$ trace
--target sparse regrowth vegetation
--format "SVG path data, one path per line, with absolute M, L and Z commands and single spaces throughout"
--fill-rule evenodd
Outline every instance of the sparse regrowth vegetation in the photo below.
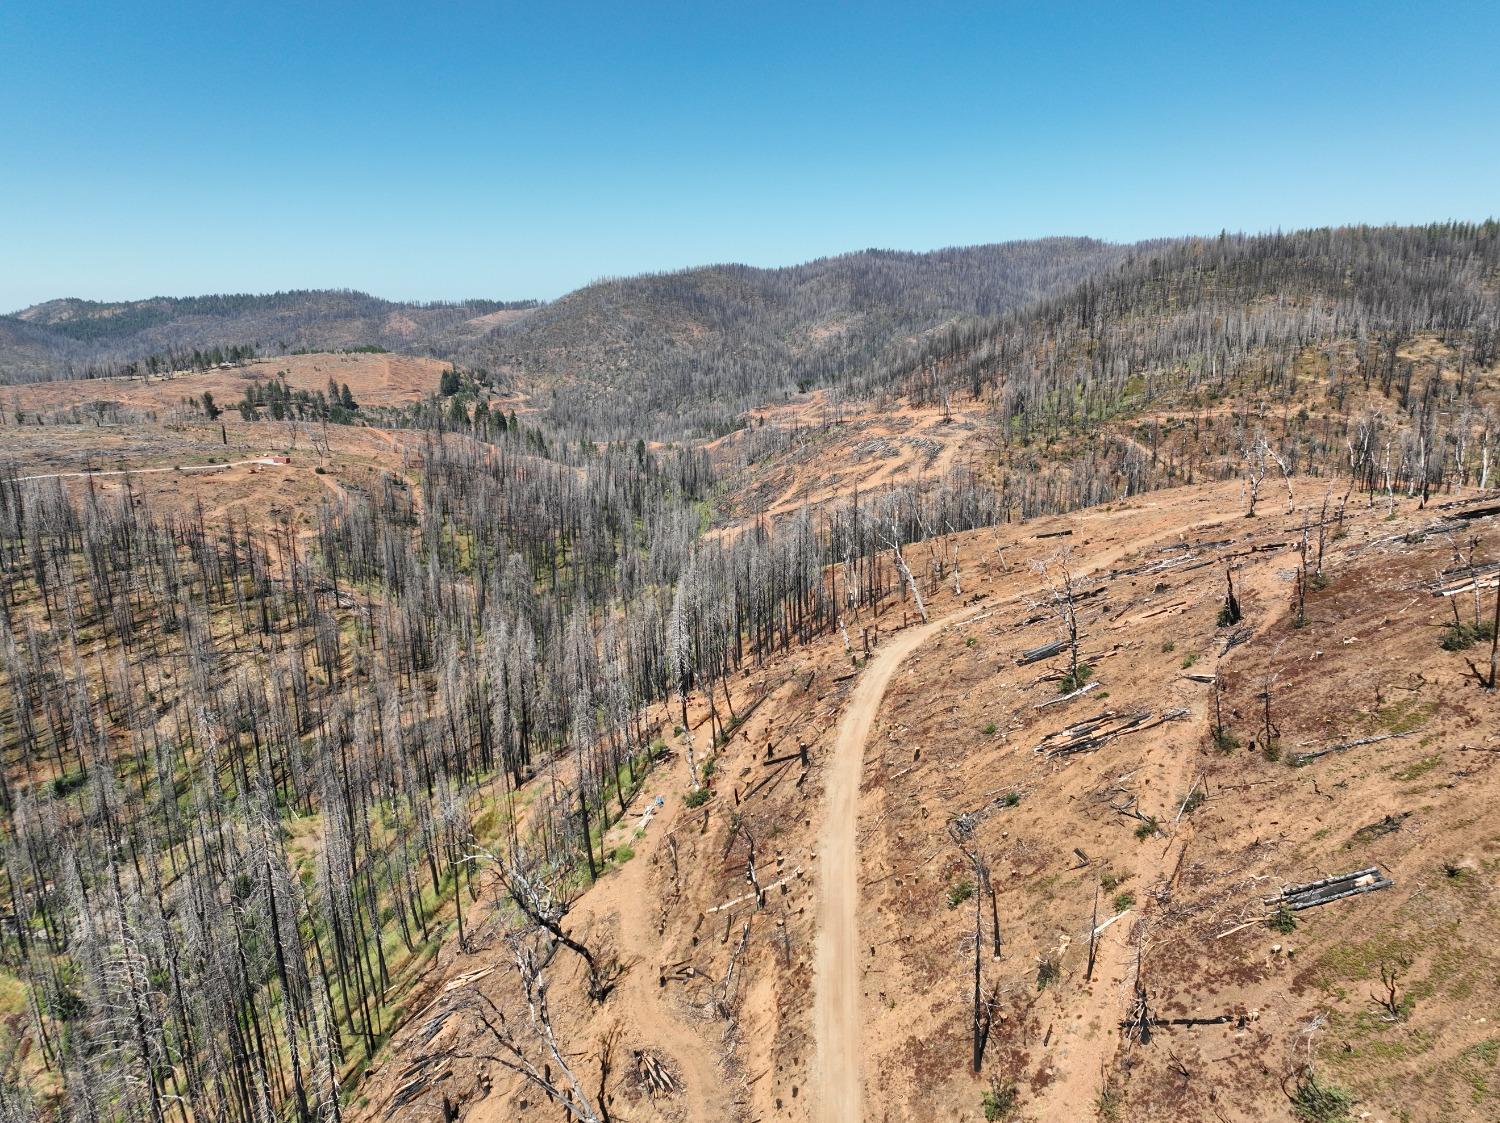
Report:
M 1010 1119 L 1019 1102 L 1015 1084 L 1008 1084 L 1001 1087 L 988 1089 L 981 1095 L 981 1107 L 986 1123 L 1002 1123 L 1006 1120 Z
M 1493 635 L 1492 623 L 1487 620 L 1476 623 L 1468 622 L 1459 622 L 1451 624 L 1444 628 L 1440 635 L 1440 645 L 1444 650 L 1457 652 L 1467 650 L 1482 641 L 1490 641 Z
M 1059 684 L 1059 693 L 1065 694 L 1072 693 L 1082 688 L 1091 679 L 1094 669 L 1086 663 L 1081 663 L 1064 674 Z
M 1286 905 L 1280 905 L 1266 921 L 1268 927 L 1281 934 L 1290 934 L 1297 928 L 1296 912 Z
M 1301 1123 L 1346 1123 L 1350 1118 L 1356 1101 L 1351 1093 L 1337 1085 L 1324 1082 L 1312 1069 L 1306 1069 L 1299 1078 L 1292 1093 L 1291 1104 L 1293 1113 Z
M 1036 987 L 1039 992 L 1044 990 L 1061 979 L 1061 963 L 1057 956 L 1049 953 L 1040 958 L 1036 976 Z

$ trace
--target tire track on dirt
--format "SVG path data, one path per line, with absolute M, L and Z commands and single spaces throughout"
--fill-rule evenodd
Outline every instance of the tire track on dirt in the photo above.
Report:
M 825 1123 L 845 1123 L 862 1118 L 861 1035 L 857 926 L 859 856 L 856 849 L 857 817 L 865 744 L 890 680 L 906 656 L 939 631 L 974 611 L 969 609 L 900 633 L 874 657 L 859 680 L 841 719 L 825 785 L 825 812 L 819 847 L 818 943 L 815 964 L 815 1017 L 816 1053 L 814 1118 Z
M 824 816 L 819 838 L 818 933 L 814 980 L 815 1064 L 812 1083 L 813 1103 L 812 1118 L 820 1123 L 844 1123 L 862 1118 L 862 1037 L 857 924 L 859 865 L 857 846 L 858 807 L 866 742 L 890 681 L 904 660 L 926 641 L 949 626 L 1024 598 L 1029 593 L 1021 592 L 980 609 L 971 607 L 899 633 L 871 660 L 858 682 L 843 713 L 825 781 Z M 1095 576 L 1126 554 L 1225 520 L 1219 513 L 1186 521 L 1169 530 L 1093 552 L 1077 566 L 1076 574 Z

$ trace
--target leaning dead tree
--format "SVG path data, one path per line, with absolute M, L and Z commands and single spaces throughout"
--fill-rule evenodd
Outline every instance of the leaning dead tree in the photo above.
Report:
M 618 983 L 621 967 L 613 955 L 595 952 L 565 929 L 563 923 L 575 898 L 557 887 L 563 879 L 557 875 L 550 876 L 539 860 L 522 851 L 511 857 L 502 857 L 486 852 L 476 856 L 493 863 L 508 898 L 534 928 L 545 934 L 543 938 L 548 945 L 544 962 L 550 962 L 558 947 L 566 948 L 582 960 L 588 973 L 588 995 L 592 1001 L 602 1002 Z
M 610 1123 L 608 1085 L 612 1070 L 614 1035 L 605 1034 L 598 1050 L 598 1090 L 591 1095 L 575 1068 L 577 1054 L 563 1047 L 556 1030 L 548 996 L 550 982 L 546 970 L 552 954 L 537 947 L 535 927 L 515 931 L 507 937 L 512 967 L 521 983 L 526 1010 L 524 1019 L 510 1015 L 478 987 L 463 987 L 449 1004 L 421 1028 L 422 1042 L 431 1043 L 454 1018 L 465 1014 L 478 1028 L 470 1044 L 427 1051 L 401 1074 L 403 1083 L 393 1098 L 390 1110 L 396 1110 L 428 1089 L 427 1071 L 450 1058 L 486 1061 L 500 1065 L 543 1094 L 575 1123 Z

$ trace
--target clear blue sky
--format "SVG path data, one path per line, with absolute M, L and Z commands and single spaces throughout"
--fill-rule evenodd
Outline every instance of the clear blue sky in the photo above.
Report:
M 63 294 L 99 298 L 347 285 L 394 298 L 551 297 L 600 276 L 728 260 L 777 265 L 868 246 L 920 249 L 1052 234 L 1088 234 L 1112 239 L 1333 223 L 1478 219 L 1500 212 L 1500 4 L 969 3 L 567 3 L 201 2 L 3 0 L 0 16 L 0 311 Z

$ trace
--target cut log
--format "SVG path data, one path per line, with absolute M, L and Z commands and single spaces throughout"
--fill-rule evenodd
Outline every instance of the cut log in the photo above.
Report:
M 1058 640 L 1038 647 L 1024 651 L 1015 659 L 1016 665 L 1023 666 L 1044 660 L 1062 652 L 1067 646 L 1067 640 Z
M 1346 751 L 1354 748 L 1409 736 L 1415 731 L 1392 733 L 1357 739 L 1310 752 L 1295 754 L 1290 759 L 1291 765 L 1299 767 L 1328 755 Z
M 1382 874 L 1378 867 L 1371 867 L 1296 886 L 1288 886 L 1278 895 L 1262 899 L 1267 906 L 1278 906 L 1300 911 L 1352 896 L 1389 888 L 1395 883 Z

